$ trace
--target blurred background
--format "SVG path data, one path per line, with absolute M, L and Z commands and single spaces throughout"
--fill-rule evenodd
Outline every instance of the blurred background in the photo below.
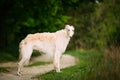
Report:
M 54 32 L 60 29 L 63 29 L 66 24 L 73 25 L 75 28 L 75 33 L 70 42 L 67 48 L 67 53 L 76 57 L 80 60 L 79 61 L 76 66 L 63 70 L 62 74 L 57 74 L 54 72 L 49 73 L 49 74 L 45 74 L 45 76 L 51 74 L 49 75 L 51 76 L 46 79 L 45 78 L 44 76 L 44 80 L 94 80 L 120 80 L 120 0 L 0 0 L 0 62 L 11 61 L 18 61 L 19 51 L 18 53 L 19 48 L 19 44 L 21 40 L 25 38 L 27 34 L 41 32 L 39 33 L 46 32 Z M 2 72 L 4 68 L 0 68 L 0 72 Z M 54 79 L 49 79 L 52 78 Z
M 68 47 L 68 49 L 104 49 L 112 45 L 118 46 L 120 43 L 120 4 L 119 6 L 120 1 L 118 0 L 68 0 L 28 0 L 0 0 L 0 39 L 0 51 L 10 52 L 12 55 L 17 56 L 18 54 L 18 47 L 19 43 L 26 35 L 30 33 L 43 32 L 53 32 L 57 30 L 62 29 L 67 24 L 73 25 L 75 28 L 75 34 L 70 43 Z

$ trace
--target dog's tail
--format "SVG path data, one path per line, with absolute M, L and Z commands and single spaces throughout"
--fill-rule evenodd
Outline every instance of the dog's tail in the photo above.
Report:
M 18 52 L 20 52 L 19 57 L 19 62 L 22 58 L 22 55 L 20 51 Z
M 25 42 L 23 41 L 25 40 L 22 40 L 19 45 L 19 59 L 20 61 L 23 55 L 22 53 L 22 49 L 23 47 Z

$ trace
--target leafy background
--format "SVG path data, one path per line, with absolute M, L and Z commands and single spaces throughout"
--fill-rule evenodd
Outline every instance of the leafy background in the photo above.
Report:
M 60 29 L 64 28 L 65 24 L 69 24 L 74 26 L 75 28 L 75 34 L 70 43 L 68 47 L 68 49 L 82 49 L 80 48 L 88 49 L 95 48 L 99 49 L 103 49 L 112 45 L 118 46 L 120 43 L 120 36 L 119 38 L 120 32 L 120 22 L 119 24 L 120 18 L 120 4 L 119 6 L 120 1 L 118 0 L 99 0 L 99 2 L 100 3 L 96 3 L 97 0 L 47 0 L 0 0 L 0 39 L 0 49 L 1 51 L 10 52 L 12 55 L 17 56 L 19 43 L 26 35 L 30 33 L 43 32 L 53 32 Z

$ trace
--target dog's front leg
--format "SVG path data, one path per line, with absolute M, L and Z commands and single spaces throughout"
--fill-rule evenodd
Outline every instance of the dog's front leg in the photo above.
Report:
M 54 67 L 56 71 L 56 72 L 60 72 L 60 52 L 58 51 L 57 50 L 54 54 L 54 62 L 53 60 Z

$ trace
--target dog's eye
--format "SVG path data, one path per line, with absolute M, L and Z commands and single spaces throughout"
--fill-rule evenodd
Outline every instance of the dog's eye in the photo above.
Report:
M 70 31 L 69 28 L 68 31 Z

